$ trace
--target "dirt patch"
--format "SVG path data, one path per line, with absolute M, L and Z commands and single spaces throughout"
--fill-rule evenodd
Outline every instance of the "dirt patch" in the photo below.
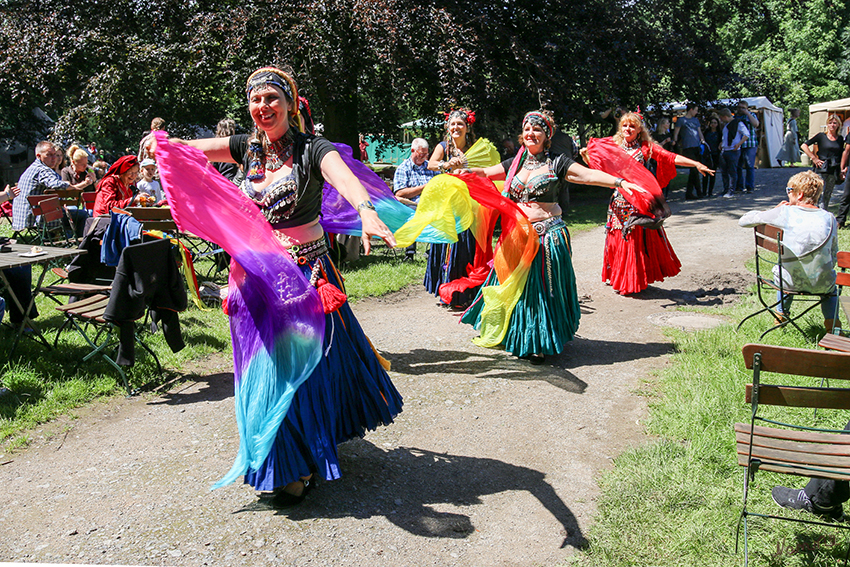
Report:
M 442 565 L 511 566 L 555 565 L 581 547 L 596 510 L 597 478 L 625 448 L 644 442 L 645 397 L 634 393 L 665 366 L 671 345 L 650 318 L 672 313 L 680 306 L 719 306 L 733 301 L 752 281 L 743 265 L 752 254 L 752 232 L 737 227 L 737 218 L 750 208 L 766 208 L 784 197 L 785 180 L 796 170 L 757 171 L 758 192 L 738 198 L 672 203 L 675 214 L 666 222 L 669 237 L 683 264 L 682 274 L 632 297 L 620 297 L 600 281 L 603 234 L 601 228 L 575 236 L 572 244 L 583 313 L 579 333 L 562 354 L 539 367 L 470 343 L 476 332 L 458 322 L 459 314 L 439 307 L 418 285 L 379 299 L 360 301 L 353 307 L 369 337 L 393 364 L 392 377 L 405 399 L 404 411 L 394 424 L 340 447 L 343 479 L 321 484 L 304 505 L 285 514 L 272 509 L 248 487 L 236 484 L 210 493 L 209 487 L 229 469 L 237 448 L 230 362 L 221 356 L 210 359 L 167 393 L 96 404 L 34 432 L 34 443 L 24 451 L 0 456 L 0 478 L 8 498 L 0 511 L 0 561 L 165 565 Z

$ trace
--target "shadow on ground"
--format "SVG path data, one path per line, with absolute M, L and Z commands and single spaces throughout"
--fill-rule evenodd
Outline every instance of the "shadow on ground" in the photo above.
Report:
M 347 475 L 338 481 L 321 483 L 300 506 L 278 512 L 295 521 L 319 518 L 329 519 L 344 518 L 364 519 L 376 516 L 383 516 L 398 527 L 420 537 L 461 539 L 469 537 L 476 529 L 471 516 L 475 515 L 474 506 L 483 504 L 482 497 L 508 491 L 528 491 L 561 525 L 562 546 L 583 547 L 586 541 L 574 515 L 539 471 L 491 459 L 438 453 L 416 448 L 401 447 L 385 451 L 364 440 L 358 439 L 340 445 L 340 465 Z M 234 513 L 267 510 L 270 506 L 268 498 L 264 497 Z M 447 505 L 455 508 L 450 512 L 438 510 Z

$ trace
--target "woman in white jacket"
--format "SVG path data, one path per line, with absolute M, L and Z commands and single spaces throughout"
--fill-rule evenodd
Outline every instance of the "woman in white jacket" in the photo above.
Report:
M 835 285 L 836 277 L 835 268 L 838 253 L 837 222 L 833 215 L 817 206 L 823 187 L 823 180 L 811 170 L 791 176 L 786 189 L 788 200 L 767 211 L 753 211 L 746 214 L 739 220 L 739 225 L 745 227 L 767 224 L 783 230 L 783 274 L 778 274 L 778 267 L 774 267 L 774 281 L 778 284 L 781 276 L 784 289 L 817 294 L 832 294 L 830 298 L 820 304 L 827 332 L 832 332 L 838 299 Z M 793 296 L 787 295 L 783 298 L 777 296 L 777 301 L 782 300 L 777 309 L 783 322 L 790 309 Z

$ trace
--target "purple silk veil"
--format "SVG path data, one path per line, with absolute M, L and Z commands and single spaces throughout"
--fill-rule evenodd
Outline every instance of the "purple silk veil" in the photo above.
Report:
M 320 359 L 324 328 L 324 313 L 317 293 L 290 258 L 257 207 L 234 185 L 223 177 L 211 166 L 202 152 L 189 146 L 169 143 L 165 134 L 157 131 L 157 158 L 163 184 L 174 219 L 181 230 L 217 243 L 235 259 L 230 276 L 228 303 L 234 360 L 236 416 L 240 437 L 239 452 L 232 468 L 213 488 L 231 483 L 250 469 L 257 469 L 266 458 L 296 389 L 311 373 Z

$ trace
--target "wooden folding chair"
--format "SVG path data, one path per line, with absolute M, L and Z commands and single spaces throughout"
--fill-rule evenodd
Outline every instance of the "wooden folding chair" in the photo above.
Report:
M 81 196 L 83 192 L 81 189 L 56 189 L 45 192 L 47 193 L 45 194 L 58 196 L 63 207 L 73 206 L 74 207 L 80 207 L 82 203 L 81 200 Z
M 837 257 L 837 267 L 840 271 L 836 273 L 836 284 L 838 287 L 839 300 L 834 317 L 835 324 L 832 332 L 836 335 L 850 333 L 850 294 L 846 295 L 842 295 L 845 289 L 850 290 L 850 252 L 844 251 L 839 251 Z M 843 311 L 846 324 L 842 326 L 840 318 L 842 310 Z
M 61 206 L 59 198 L 55 195 L 46 194 L 42 195 L 31 195 L 27 197 L 32 213 L 36 217 L 40 217 L 40 227 L 39 244 L 55 246 L 67 246 L 72 243 L 65 237 L 65 230 L 61 222 L 65 215 L 65 211 Z
M 164 233 L 175 233 L 177 230 L 177 226 L 172 216 L 170 207 L 127 207 L 124 209 L 128 212 L 137 220 L 142 224 L 144 230 L 149 231 L 160 231 Z
M 763 373 L 770 373 L 850 380 L 850 354 L 756 344 L 747 344 L 742 350 L 746 368 L 753 370 L 753 383 L 747 385 L 745 399 L 752 407 L 750 423 L 735 423 L 738 464 L 746 468 L 743 489 L 743 504 L 736 532 L 736 553 L 738 549 L 741 526 L 744 531 L 745 566 L 748 562 L 747 518 L 751 516 L 833 527 L 848 530 L 850 525 L 829 523 L 786 516 L 756 513 L 748 510 L 748 501 L 755 474 L 760 470 L 806 477 L 816 477 L 837 480 L 850 480 L 850 436 L 848 431 L 815 428 L 808 424 L 791 424 L 769 419 L 758 414 L 763 405 L 833 409 L 850 409 L 850 389 L 803 387 L 778 383 L 766 383 Z M 850 541 L 848 547 L 845 566 L 850 556 Z M 757 421 L 770 426 L 756 425 Z
M 56 337 L 54 344 L 58 341 L 59 333 L 67 325 L 77 330 L 92 350 L 77 363 L 76 368 L 95 357 L 99 357 L 108 363 L 119 373 L 128 395 L 134 395 L 138 390 L 131 389 L 127 375 L 120 365 L 108 353 L 118 344 L 116 326 L 102 318 L 109 303 L 110 295 L 96 294 L 85 299 L 64 305 L 57 306 L 56 309 L 64 314 L 66 320 Z M 157 366 L 158 373 L 162 376 L 162 367 L 156 354 L 135 333 L 135 342 L 152 356 Z
M 788 272 L 783 266 L 783 256 L 787 253 L 782 241 L 783 229 L 764 224 L 754 227 L 756 258 L 756 279 L 757 297 L 763 308 L 743 318 L 737 327 L 738 330 L 748 320 L 764 312 L 769 313 L 776 324 L 771 326 L 760 335 L 761 340 L 771 331 L 791 325 L 805 336 L 797 321 L 813 309 L 820 306 L 831 294 L 818 294 L 802 291 L 786 289 L 783 278 L 777 278 L 779 283 L 774 283 L 774 267 L 781 274 Z M 776 300 L 777 291 L 781 299 L 789 295 L 794 298 L 795 303 L 801 301 L 811 304 L 794 316 L 789 313 L 780 313 L 777 308 L 781 305 L 782 299 Z

